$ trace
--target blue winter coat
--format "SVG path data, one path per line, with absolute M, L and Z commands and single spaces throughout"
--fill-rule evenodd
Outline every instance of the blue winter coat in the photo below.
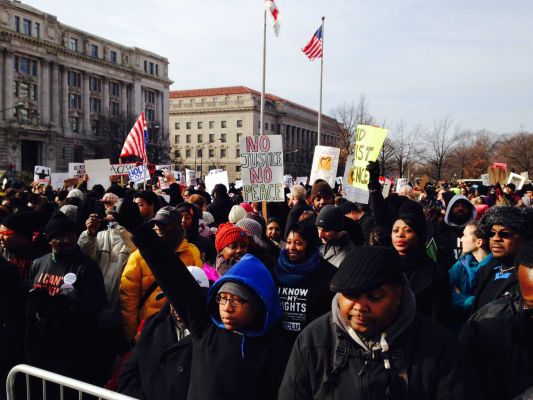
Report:
M 473 304 L 475 297 L 475 292 L 478 272 L 492 260 L 492 254 L 490 254 L 478 263 L 474 256 L 470 253 L 468 253 L 459 258 L 449 271 L 450 285 L 452 289 L 452 308 L 460 310 L 469 311 Z M 455 292 L 455 288 L 459 289 L 460 293 Z

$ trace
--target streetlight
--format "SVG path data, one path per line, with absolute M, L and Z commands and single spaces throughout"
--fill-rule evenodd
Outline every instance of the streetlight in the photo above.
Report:
M 201 144 L 201 164 L 200 179 L 204 178 L 203 177 L 203 149 L 204 145 L 214 143 L 214 141 L 220 140 L 222 139 L 214 139 L 213 142 L 209 141 L 205 142 Z M 195 147 L 195 174 L 196 172 L 196 167 L 197 165 L 196 161 L 198 144 Z

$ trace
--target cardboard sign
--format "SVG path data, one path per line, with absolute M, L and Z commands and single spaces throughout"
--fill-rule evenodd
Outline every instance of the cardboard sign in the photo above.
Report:
M 86 172 L 85 169 L 85 164 L 83 163 L 69 163 L 68 170 L 68 178 L 76 178 L 79 180 L 77 181 L 82 181 Z
M 213 190 L 216 184 L 223 184 L 229 191 L 229 182 L 227 170 L 213 174 L 209 174 L 205 176 L 205 181 L 206 189 L 208 193 L 212 193 Z
M 421 190 L 423 190 L 428 182 L 429 178 L 427 175 L 424 175 L 422 179 L 419 184 L 420 191 Z
M 65 188 L 75 188 L 78 184 L 79 183 L 78 178 L 68 178 L 70 179 L 65 179 L 63 183 Z
M 63 188 L 65 184 L 64 182 L 69 179 L 69 173 L 51 173 L 51 185 L 53 189 L 58 189 L 58 190 Z
M 307 185 L 308 179 L 308 177 L 306 176 L 304 177 L 297 177 L 296 180 L 296 184 L 305 185 L 303 186 Z
M 196 173 L 195 171 L 190 169 L 186 169 L 185 171 L 186 185 L 189 186 L 193 185 L 194 187 L 197 183 L 196 177 Z
M 507 169 L 497 167 L 497 168 L 493 167 L 489 167 L 488 170 L 489 180 L 489 184 L 492 185 L 496 185 L 498 182 L 501 186 L 508 182 L 507 181 L 508 173 L 507 174 Z
M 143 181 L 150 179 L 150 175 L 148 169 L 146 165 L 139 165 L 128 172 L 129 180 L 135 183 Z
M 315 146 L 313 161 L 311 171 L 309 183 L 311 185 L 318 179 L 324 179 L 333 188 L 335 185 L 335 180 L 338 166 L 340 150 L 339 148 L 324 146 Z
M 353 170 L 353 164 L 354 156 L 350 154 L 347 158 L 344 177 L 342 181 L 346 183 L 343 186 L 343 197 L 350 201 L 362 204 L 368 204 L 369 198 L 369 192 L 367 189 L 363 189 L 357 188 L 347 183 L 351 174 Z
M 487 186 L 491 185 L 490 184 L 489 179 L 489 175 L 488 173 L 486 174 L 482 174 L 481 177 L 482 181 L 482 185 Z
M 35 166 L 34 169 L 34 177 L 33 181 L 36 183 L 50 184 L 50 178 L 51 170 L 49 167 L 43 166 Z
M 368 162 L 377 160 L 379 154 L 389 130 L 366 125 L 358 125 L 355 136 L 354 157 L 354 162 L 352 170 L 347 183 L 357 188 L 364 190 L 368 190 L 367 187 L 369 179 L 369 173 L 366 169 Z
M 110 167 L 110 176 L 128 176 L 128 172 L 132 169 L 136 167 L 136 163 L 128 163 L 126 164 L 111 164 Z
M 99 184 L 106 188 L 110 185 L 110 163 L 109 159 L 96 159 L 94 160 L 85 160 L 85 169 L 89 179 L 87 186 L 89 190 L 93 188 L 94 185 Z
M 507 183 L 512 183 L 515 185 L 516 189 L 517 190 L 523 189 L 522 188 L 523 186 L 526 180 L 527 179 L 523 176 L 515 173 L 510 173 L 508 179 Z
M 240 148 L 241 166 L 243 185 L 242 191 L 245 202 L 269 201 L 270 202 L 285 202 L 284 189 L 283 151 L 281 135 L 263 135 L 261 136 L 249 136 L 240 139 Z

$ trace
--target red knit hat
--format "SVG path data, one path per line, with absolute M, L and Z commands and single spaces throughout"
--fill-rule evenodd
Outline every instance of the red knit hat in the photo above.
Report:
M 246 232 L 242 229 L 236 226 L 231 223 L 226 223 L 220 225 L 215 238 L 215 245 L 217 253 L 218 253 L 227 246 L 235 242 L 246 242 L 248 241 Z

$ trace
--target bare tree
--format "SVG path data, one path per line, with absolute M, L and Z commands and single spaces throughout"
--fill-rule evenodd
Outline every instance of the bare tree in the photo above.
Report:
M 514 169 L 517 173 L 528 171 L 529 175 L 533 177 L 533 133 L 529 133 L 523 131 L 518 133 L 506 135 L 500 138 L 496 143 L 495 150 L 494 161 L 506 162 L 509 169 Z
M 494 144 L 490 134 L 483 130 L 476 132 L 466 131 L 461 134 L 460 138 L 449 159 L 449 164 L 448 175 L 455 175 L 461 178 L 477 178 L 482 174 L 486 172 L 492 158 L 494 148 Z
M 416 158 L 418 154 L 418 150 L 416 147 L 416 140 L 421 136 L 423 131 L 421 126 L 417 125 L 413 130 L 406 134 L 405 128 L 406 124 L 402 121 L 397 124 L 392 136 L 392 143 L 394 151 L 393 156 L 396 169 L 399 177 L 405 176 L 406 171 L 416 162 Z
M 457 143 L 459 137 L 460 129 L 457 125 L 452 131 L 452 121 L 449 116 L 445 116 L 442 120 L 434 122 L 433 130 L 426 132 L 422 138 L 426 145 L 427 145 L 421 154 L 421 158 L 427 163 L 430 168 L 430 173 L 432 178 L 438 181 L 440 180 L 446 163 L 451 155 L 450 152 Z
M 380 175 L 387 176 L 391 174 L 394 169 L 395 165 L 395 149 L 393 141 L 388 137 L 385 140 L 378 156 L 378 160 L 380 165 Z

